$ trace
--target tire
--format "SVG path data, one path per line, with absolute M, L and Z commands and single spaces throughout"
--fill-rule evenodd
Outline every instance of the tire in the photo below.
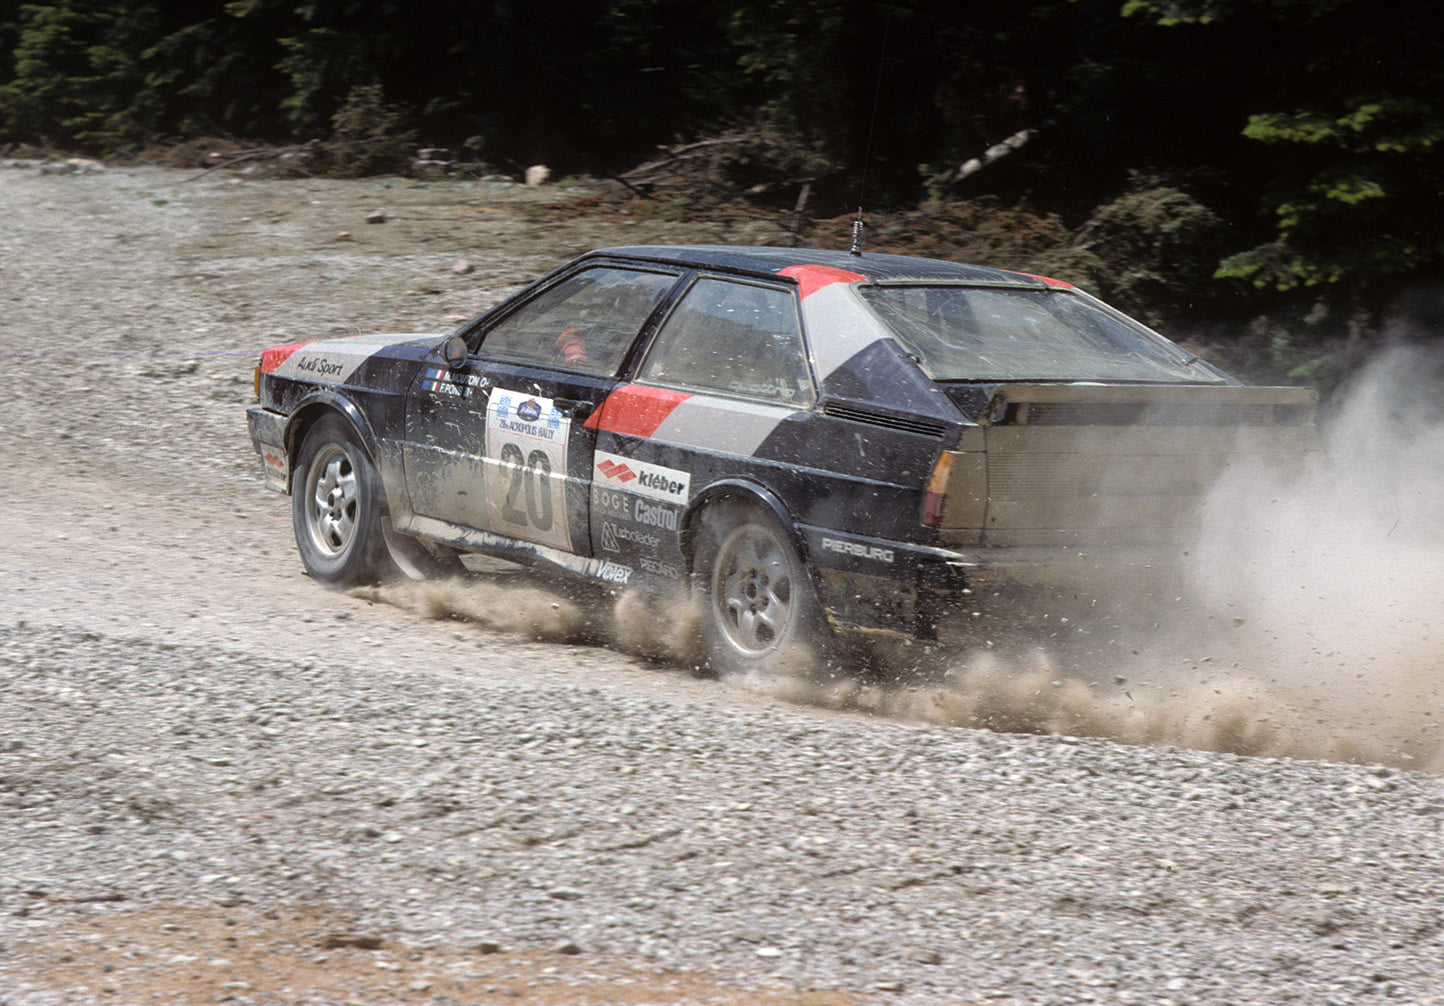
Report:
M 312 577 L 338 589 L 372 583 L 394 576 L 398 571 L 387 549 L 385 538 L 386 505 L 377 470 L 348 423 L 335 413 L 321 417 L 307 432 L 297 457 L 292 495 L 293 530 L 303 564 Z
M 702 515 L 694 553 L 694 581 L 703 606 L 702 638 L 708 667 L 718 675 L 745 673 L 797 673 L 827 656 L 832 638 L 806 571 L 786 531 L 772 516 L 756 506 L 733 500 L 710 505 Z

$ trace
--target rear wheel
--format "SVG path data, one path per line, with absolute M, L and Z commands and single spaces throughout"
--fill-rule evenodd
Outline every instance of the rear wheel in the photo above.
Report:
M 396 571 L 386 546 L 384 522 L 386 518 L 384 495 L 376 469 L 348 423 L 331 413 L 318 420 L 306 434 L 297 457 L 292 495 L 293 529 L 302 561 L 310 576 L 334 586 L 347 587 L 379 581 Z
M 784 529 L 772 516 L 755 506 L 730 499 L 708 507 L 701 517 L 694 562 L 696 581 L 704 606 L 703 638 L 708 664 L 716 673 L 795 671 L 822 656 L 830 635 L 804 566 Z

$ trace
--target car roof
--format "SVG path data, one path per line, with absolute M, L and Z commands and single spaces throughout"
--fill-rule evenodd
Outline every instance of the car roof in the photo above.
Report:
M 859 255 L 839 250 L 785 248 L 763 246 L 688 245 L 644 245 L 600 249 L 584 257 L 627 257 L 704 268 L 758 274 L 776 274 L 786 269 L 804 266 L 820 266 L 855 273 L 872 282 L 911 281 L 969 283 L 1037 288 L 1048 285 L 1038 277 L 993 268 L 920 257 L 865 252 Z

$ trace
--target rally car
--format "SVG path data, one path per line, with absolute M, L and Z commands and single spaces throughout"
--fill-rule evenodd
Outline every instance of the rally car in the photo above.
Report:
M 703 603 L 705 652 L 716 670 L 764 669 L 796 642 L 854 631 L 928 636 L 948 604 L 978 576 L 1032 574 L 1093 563 L 1150 562 L 1185 543 L 1202 494 L 1221 469 L 1245 454 L 1291 459 L 1308 445 L 1316 398 L 1308 389 L 1249 387 L 1067 283 L 1014 272 L 905 256 L 772 248 L 652 246 L 606 249 L 583 255 L 449 334 L 359 336 L 278 346 L 262 353 L 248 425 L 270 487 L 290 495 L 299 554 L 312 577 L 340 587 L 374 580 L 398 569 L 419 577 L 456 567 L 458 554 L 472 552 L 556 567 L 603 583 L 661 593 L 693 590 Z

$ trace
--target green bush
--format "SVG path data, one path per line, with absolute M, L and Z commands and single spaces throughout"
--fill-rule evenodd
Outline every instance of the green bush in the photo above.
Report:
M 332 118 L 332 134 L 327 140 L 317 145 L 308 163 L 309 170 L 332 177 L 355 178 L 406 172 L 416 145 L 416 132 L 406 127 L 409 117 L 403 110 L 386 102 L 381 85 L 366 85 L 352 89 L 344 103 Z

